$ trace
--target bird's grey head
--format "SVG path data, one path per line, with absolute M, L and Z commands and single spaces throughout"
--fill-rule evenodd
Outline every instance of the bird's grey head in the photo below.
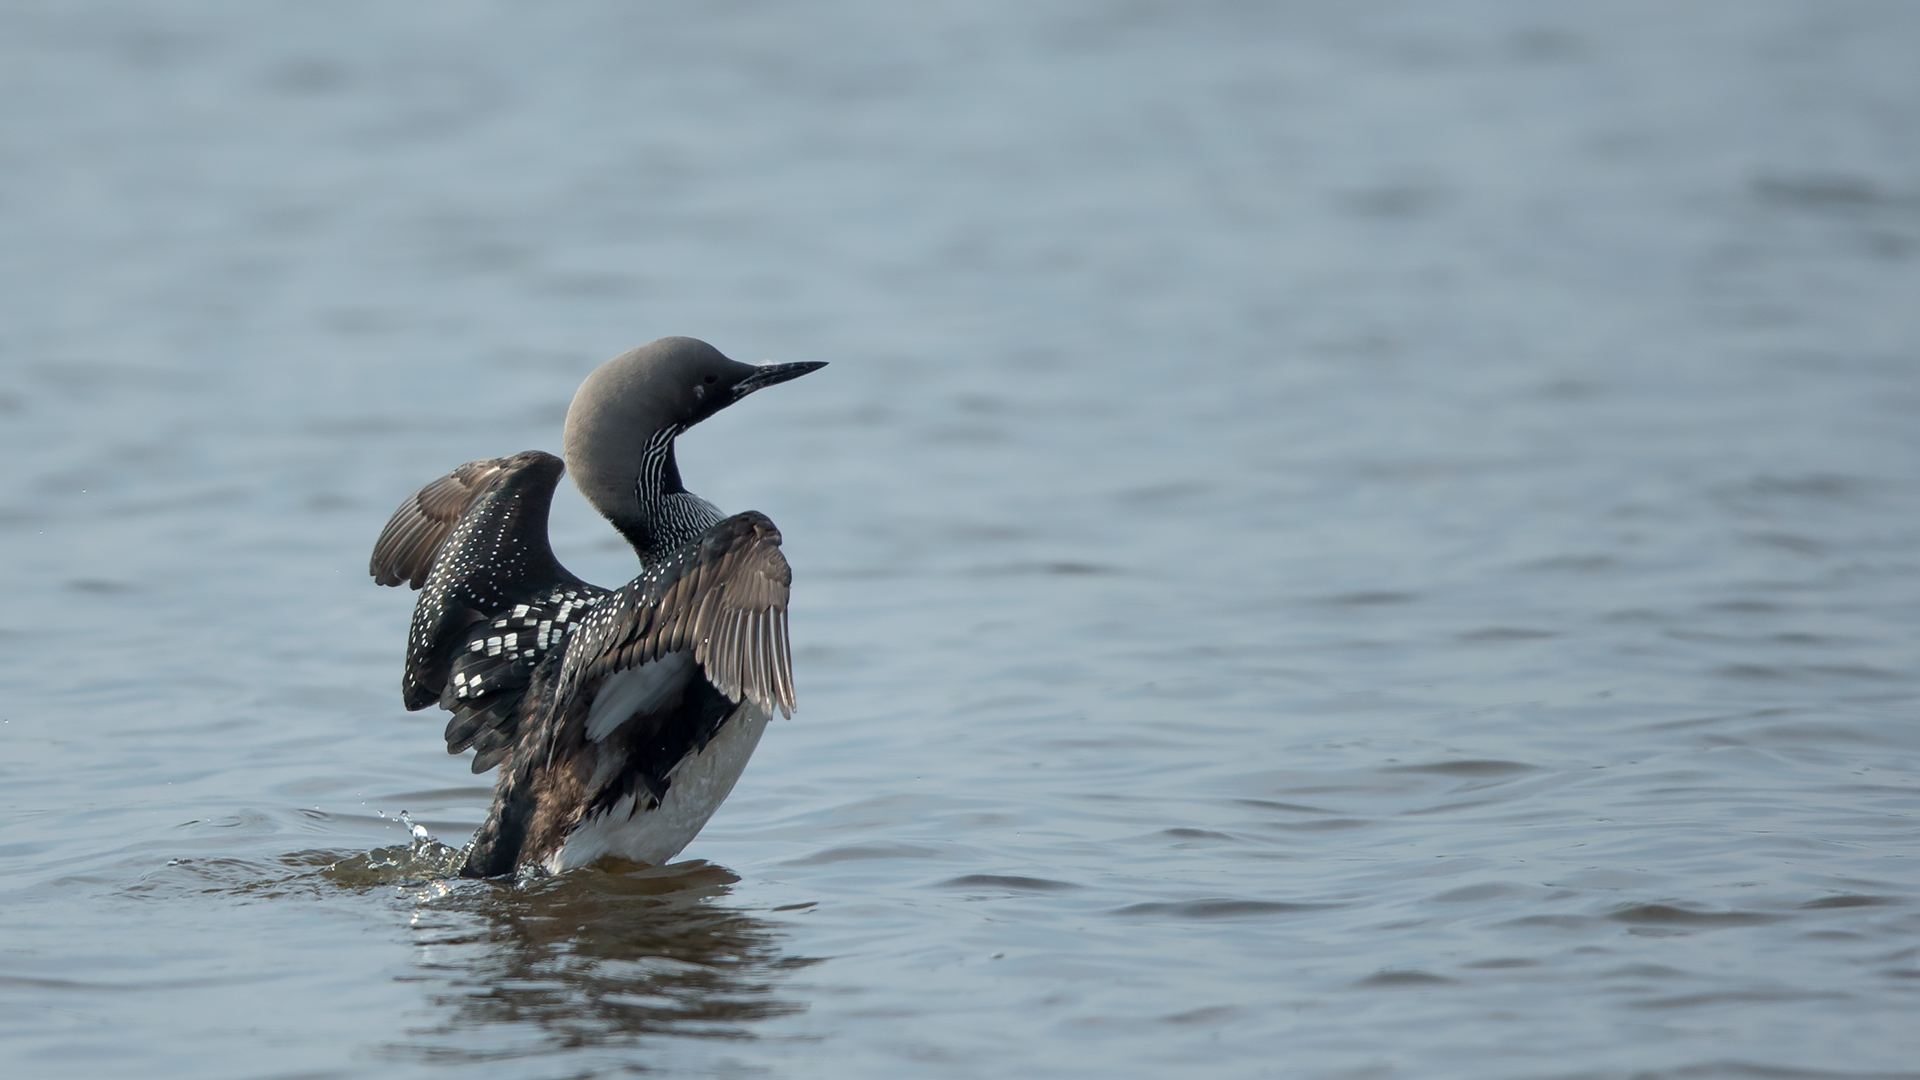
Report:
M 645 517 L 637 489 L 652 454 L 657 466 L 663 451 L 667 492 L 681 491 L 671 451 L 671 438 L 751 393 L 825 366 L 823 362 L 753 365 L 733 361 L 705 342 L 686 337 L 667 337 L 643 345 L 604 363 L 586 378 L 573 399 L 565 424 L 564 453 L 577 486 L 596 508 L 623 530 Z

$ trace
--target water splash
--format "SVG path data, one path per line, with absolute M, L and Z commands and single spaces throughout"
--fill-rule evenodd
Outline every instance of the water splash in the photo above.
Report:
M 413 821 L 407 812 L 401 810 L 396 818 L 407 828 L 409 837 L 407 844 L 379 848 L 339 860 L 323 868 L 321 874 L 341 884 L 353 886 L 385 885 L 406 886 L 438 882 L 457 877 L 465 862 L 467 849 L 450 847 L 435 840 L 425 827 Z M 380 818 L 387 818 L 386 813 L 375 811 Z
M 424 827 L 414 822 L 405 810 L 399 812 L 399 818 L 408 828 L 413 845 L 417 847 L 423 843 L 429 844 L 434 842 L 428 830 Z

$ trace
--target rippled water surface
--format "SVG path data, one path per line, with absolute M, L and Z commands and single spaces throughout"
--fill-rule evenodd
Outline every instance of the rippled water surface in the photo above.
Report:
M 255 4 L 9 3 L 0 12 L 0 532 L 8 603 L 0 627 L 0 1070 L 10 1077 L 732 1077 L 1884 1078 L 1920 1076 L 1920 479 L 1920 7 L 1903 2 L 1699 3 Z M 437 876 L 486 810 L 490 786 L 441 751 L 438 715 L 404 713 L 396 689 L 411 596 L 372 586 L 364 559 L 396 502 L 458 461 L 557 445 L 566 401 L 595 363 L 661 334 L 696 334 L 740 359 L 833 362 L 688 434 L 679 455 L 689 485 L 729 510 L 763 509 L 787 535 L 801 712 L 772 727 L 735 795 L 675 867 L 595 870 L 515 888 Z M 553 524 L 563 560 L 608 585 L 635 571 L 621 541 L 569 490 Z

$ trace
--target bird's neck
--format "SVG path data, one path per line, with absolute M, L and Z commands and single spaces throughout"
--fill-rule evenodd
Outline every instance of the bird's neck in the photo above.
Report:
M 635 489 L 637 515 L 628 520 L 615 522 L 646 566 L 653 566 L 674 551 L 695 539 L 723 518 L 721 512 L 710 503 L 685 489 L 681 481 L 673 448 L 673 437 L 679 431 L 670 429 L 649 441 L 645 449 Z

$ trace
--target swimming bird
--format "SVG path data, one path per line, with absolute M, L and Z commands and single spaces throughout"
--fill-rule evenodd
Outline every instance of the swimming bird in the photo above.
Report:
M 420 489 L 397 508 L 376 543 L 369 568 L 377 584 L 421 589 L 408 639 L 401 695 L 409 711 L 437 703 L 453 715 L 444 732 L 449 754 L 474 749 L 474 774 L 500 766 L 492 809 L 467 853 L 462 875 L 488 878 L 527 869 L 561 872 L 612 857 L 658 866 L 684 849 L 730 792 L 775 710 L 790 717 L 795 704 L 787 621 L 791 576 L 774 523 L 756 511 L 727 516 L 683 486 L 673 447 L 676 436 L 750 394 L 818 369 L 824 362 L 744 365 L 697 339 L 671 336 L 636 348 L 601 365 L 579 387 L 564 422 L 564 461 L 540 450 L 467 463 Z M 560 566 L 549 544 L 548 519 L 553 493 L 568 465 L 581 494 L 628 540 L 643 564 L 640 575 L 614 591 L 587 583 Z

